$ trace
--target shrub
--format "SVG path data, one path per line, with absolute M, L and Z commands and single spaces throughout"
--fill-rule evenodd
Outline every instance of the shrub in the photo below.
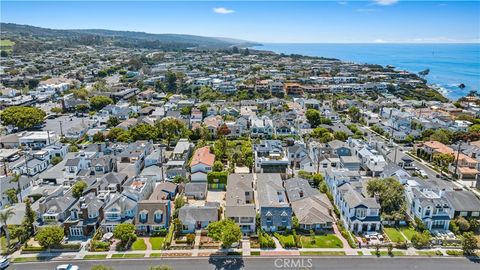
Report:
M 186 237 L 186 242 L 187 244 L 191 244 L 194 243 L 195 239 L 195 234 L 187 234 Z
M 260 231 L 258 239 L 259 239 L 260 247 L 263 248 L 275 248 L 275 243 L 271 236 L 266 233 L 262 231 Z
M 447 255 L 454 256 L 461 256 L 463 255 L 463 251 L 459 250 L 447 250 L 446 253 Z

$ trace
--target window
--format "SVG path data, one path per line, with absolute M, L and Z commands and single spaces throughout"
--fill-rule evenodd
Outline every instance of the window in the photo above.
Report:
M 356 208 L 356 213 L 355 215 L 359 218 L 364 218 L 366 215 L 367 209 L 363 208 L 358 208 L 357 210 Z
M 161 223 L 163 219 L 163 213 L 162 211 L 159 211 L 155 212 L 155 214 L 154 219 L 156 223 Z

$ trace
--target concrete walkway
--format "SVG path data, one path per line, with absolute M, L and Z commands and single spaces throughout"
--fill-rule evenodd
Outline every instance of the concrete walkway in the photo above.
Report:
M 144 242 L 146 246 L 145 255 L 145 257 L 150 257 L 150 255 L 152 252 L 152 246 L 149 240 L 149 238 L 143 238 Z
M 250 256 L 251 254 L 251 248 L 250 241 L 247 239 L 242 239 L 241 241 L 242 249 L 242 253 L 243 251 L 242 255 L 246 256 Z

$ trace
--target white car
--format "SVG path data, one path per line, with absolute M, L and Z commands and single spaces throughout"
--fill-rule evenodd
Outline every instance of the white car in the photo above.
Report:
M 69 264 L 61 264 L 63 265 L 58 265 L 55 270 L 79 270 L 79 267 L 75 265 Z
M 9 260 L 7 258 L 4 258 L 0 259 L 0 269 L 4 269 L 8 267 L 9 265 Z

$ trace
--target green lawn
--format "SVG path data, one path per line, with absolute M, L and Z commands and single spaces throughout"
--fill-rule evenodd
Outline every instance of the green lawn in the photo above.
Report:
M 414 228 L 408 227 L 402 227 L 400 228 L 399 228 L 401 232 L 405 235 L 410 242 L 411 240 L 411 239 L 415 232 L 416 232 Z
M 295 239 L 293 235 L 291 234 L 287 235 L 275 234 L 274 236 L 276 237 L 284 248 L 293 247 L 295 246 Z
M 340 239 L 336 236 L 332 234 L 329 234 L 325 235 L 318 235 L 314 236 L 314 242 L 311 241 L 311 236 L 301 236 L 301 243 L 303 248 L 343 248 L 343 244 Z
M 151 237 L 149 240 L 152 246 L 152 249 L 155 250 L 160 250 L 162 247 L 165 240 L 165 237 Z
M 341 251 L 302 251 L 301 250 L 300 255 L 305 256 L 345 256 L 346 254 L 345 252 Z
M 105 254 L 92 254 L 88 255 L 85 255 L 83 259 L 88 260 L 89 260 L 106 259 L 107 255 Z
M 0 248 L 1 253 L 6 252 L 7 250 L 6 240 L 5 236 L 4 236 L 0 238 Z
M 391 228 L 384 228 L 384 231 L 388 236 L 391 241 L 397 243 L 404 242 L 405 240 L 405 239 L 402 235 L 398 229 L 390 227 Z
M 40 257 L 36 256 L 34 257 L 19 257 L 14 259 L 13 262 L 19 263 L 26 262 L 34 262 L 43 261 L 48 259 L 52 257 Z
M 145 256 L 145 254 L 135 254 L 124 253 L 120 254 L 114 254 L 113 253 L 112 258 L 144 258 Z
M 363 251 L 359 251 L 356 253 L 360 256 L 363 256 L 363 254 L 364 256 Z
M 147 247 L 145 243 L 143 238 L 138 238 L 132 245 L 131 249 L 134 250 L 138 251 L 139 250 L 146 250 Z
M 162 253 L 152 253 L 151 252 L 150 257 L 155 258 L 162 257 Z
M 251 251 L 251 256 L 260 256 L 260 251 Z
M 440 252 L 432 251 L 417 251 L 417 254 L 420 256 L 430 256 L 428 257 L 437 256 L 442 256 L 444 255 Z

